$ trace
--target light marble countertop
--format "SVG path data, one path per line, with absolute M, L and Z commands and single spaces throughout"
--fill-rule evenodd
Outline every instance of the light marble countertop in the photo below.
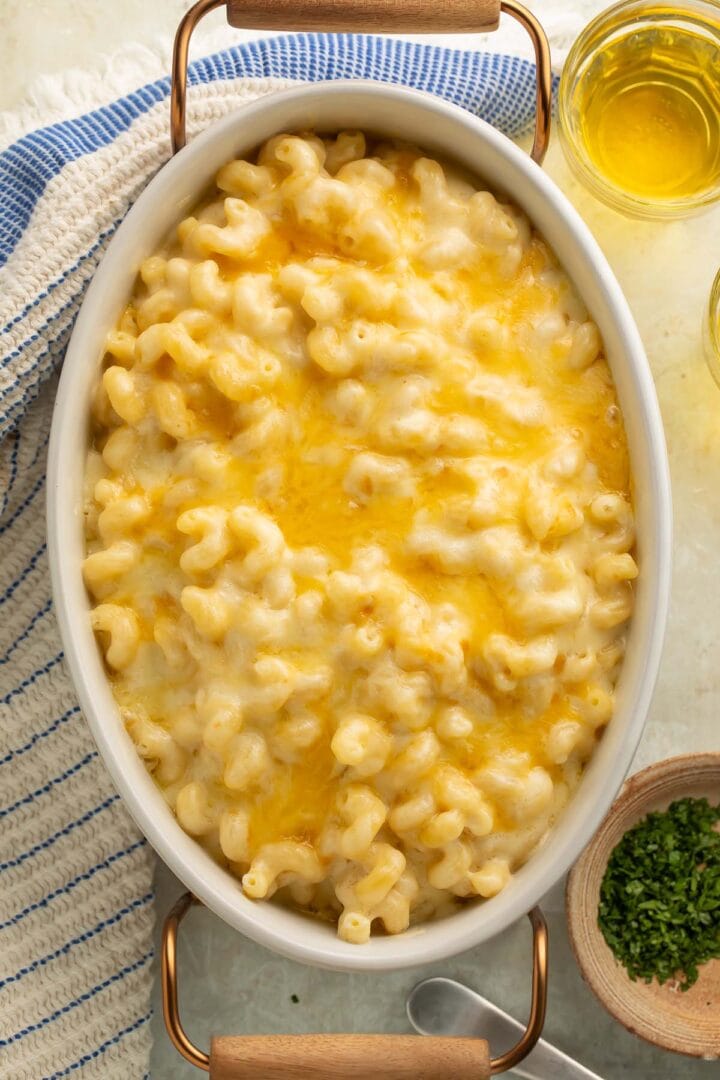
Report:
M 660 225 L 628 221 L 596 202 L 571 179 L 556 141 L 545 166 L 582 213 L 604 249 L 628 297 L 644 339 L 659 394 L 670 455 L 674 495 L 675 553 L 672 605 L 660 679 L 634 769 L 677 752 L 720 748 L 720 667 L 716 637 L 720 635 L 720 578 L 715 561 L 720 544 L 720 395 L 703 362 L 700 330 L 703 310 L 720 254 L 720 207 L 691 221 Z M 446 962 L 397 974 L 374 975 L 318 972 L 280 958 L 243 939 L 205 910 L 190 915 L 180 951 L 183 1013 L 190 1035 L 206 1045 L 210 1031 L 249 1032 L 328 1030 L 406 1031 L 405 994 L 423 976 L 438 973 L 461 978 L 522 1020 L 528 1004 L 530 931 L 523 921 L 481 948 Z M 127 43 L 168 44 L 186 0 L 0 0 L 0 66 L 0 109 L 14 109 L 37 76 L 95 62 L 98 55 Z M 634 1038 L 613 1022 L 582 983 L 569 951 L 559 887 L 544 902 L 551 933 L 551 985 L 546 1037 L 609 1080 L 710 1080 L 719 1067 L 662 1053 Z M 583 0 L 567 6 L 562 0 L 539 0 L 531 5 L 546 23 L 559 52 L 590 14 L 604 6 L 602 0 Z M 163 1033 L 157 989 L 152 1080 L 180 1080 L 201 1074 L 180 1060 Z M 158 914 L 161 918 L 183 889 L 165 867 L 157 873 Z M 505 30 L 504 47 L 517 49 L 518 39 Z

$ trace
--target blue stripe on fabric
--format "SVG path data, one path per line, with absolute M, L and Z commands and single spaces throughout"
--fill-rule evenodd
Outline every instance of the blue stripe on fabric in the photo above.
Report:
M 41 900 L 34 902 L 0 924 L 0 932 L 21 922 L 35 912 L 44 909 L 54 900 L 67 894 L 84 882 L 89 881 L 97 874 L 146 846 L 146 840 L 140 839 L 129 846 L 115 853 L 46 895 Z
M 68 343 L 72 326 L 71 324 L 64 341 L 61 352 L 49 370 L 42 371 L 23 394 L 20 400 L 15 402 L 4 416 L 0 411 L 0 441 L 14 432 L 19 426 L 30 407 L 38 398 L 48 380 L 58 371 L 64 357 L 64 351 Z M 3 434 L 2 425 L 5 429 Z
M 0 361 L 0 369 L 9 366 L 31 345 L 40 340 L 46 340 L 48 328 L 60 319 L 73 305 L 77 306 L 79 300 L 84 293 L 86 287 L 93 275 L 95 268 L 91 267 L 89 272 L 85 278 L 81 279 L 80 287 L 43 323 L 40 329 L 35 331 L 27 338 L 2 357 Z M 51 351 L 71 323 L 64 325 L 55 337 L 48 343 L 48 347 L 37 355 L 35 364 L 23 373 L 23 380 L 32 372 L 41 358 Z M 16 380 L 0 390 L 0 401 L 10 395 L 20 384 L 20 380 Z M 105 240 L 113 232 L 119 223 L 120 219 L 113 225 L 111 230 L 103 235 Z M 83 255 L 79 263 L 95 252 L 96 246 Z
M 63 310 L 69 306 L 75 305 L 68 320 L 62 327 L 56 336 L 35 357 L 33 361 L 23 372 L 21 378 L 17 378 L 0 393 L 0 399 L 19 388 L 24 383 L 28 384 L 19 398 L 12 402 L 3 415 L 0 409 L 0 422 L 6 425 L 8 435 L 22 418 L 30 405 L 38 396 L 45 382 L 51 377 L 62 361 L 84 293 L 87 282 L 83 282 L 81 287 L 64 306 Z M 30 378 L 41 365 L 44 358 L 51 357 L 51 364 L 34 379 Z
M 56 787 L 75 775 L 98 757 L 98 751 L 90 751 L 86 756 L 59 775 L 53 778 L 40 787 L 24 796 L 13 804 L 0 810 L 0 821 L 23 806 L 31 803 L 42 796 L 49 793 Z
M 48 445 L 50 440 L 50 433 L 49 431 L 42 440 L 37 443 L 32 460 L 28 466 L 28 470 L 34 466 L 37 463 L 38 459 Z
M 22 321 L 30 311 L 37 307 L 41 302 L 52 294 L 54 290 L 65 282 L 69 276 L 79 269 L 83 262 L 95 254 L 104 243 L 113 233 L 121 222 L 122 218 L 118 218 L 105 230 L 99 234 L 96 243 L 82 255 L 69 267 L 32 300 L 28 302 L 24 308 L 0 329 L 0 338 L 15 325 Z
M 45 481 L 45 475 L 39 477 L 31 491 L 28 495 L 12 514 L 8 521 L 0 526 L 0 536 L 2 536 L 18 519 L 22 514 L 30 505 L 36 496 L 43 488 Z
M 12 655 L 28 638 L 37 624 L 52 608 L 52 600 L 48 599 L 41 609 L 36 612 L 28 625 L 25 629 L 13 642 L 3 657 L 0 657 L 0 667 L 6 665 Z M 2 763 L 2 759 L 0 759 L 0 764 Z
M 6 1039 L 0 1039 L 0 1047 L 5 1047 L 18 1042 L 29 1035 L 41 1030 L 80 1006 L 90 1001 L 99 993 L 147 965 L 153 958 L 153 951 L 150 950 L 137 960 L 130 964 L 126 965 L 75 999 L 60 1007 L 46 1017 L 25 1027 L 14 1033 Z
M 402 84 L 445 96 L 516 136 L 527 128 L 533 116 L 535 92 L 534 65 L 526 61 L 494 53 L 466 52 L 396 40 L 346 34 L 292 34 L 251 42 L 194 62 L 189 69 L 190 85 L 241 78 L 273 78 L 318 81 L 357 77 Z M 163 78 L 91 113 L 32 132 L 0 154 L 0 188 L 6 193 L 0 213 L 0 265 L 7 261 L 29 221 L 34 208 L 48 184 L 69 163 L 109 145 L 138 118 L 169 96 L 169 78 Z
M 77 305 L 85 290 L 85 281 L 80 288 L 74 293 L 61 308 L 54 312 L 40 330 L 35 332 L 19 346 L 0 360 L 0 369 L 7 367 L 32 345 L 41 340 L 45 343 L 47 328 L 61 317 L 70 308 Z M 36 354 L 33 364 L 23 372 L 21 378 L 9 382 L 0 392 L 0 401 L 4 400 L 26 380 L 28 375 L 32 374 L 44 357 L 51 353 L 60 341 L 75 317 L 75 312 L 72 312 L 69 323 L 65 323 L 58 332 L 55 337 L 48 341 L 45 348 Z
M 0 863 L 0 872 L 20 865 L 41 852 L 48 849 L 61 839 L 83 826 L 120 800 L 119 794 L 113 794 L 105 799 L 102 803 L 50 836 L 14 858 Z
M 29 687 L 33 685 L 42 677 L 47 674 L 62 661 L 64 655 L 62 651 L 44 665 L 37 669 L 20 684 L 0 699 L 0 705 L 8 705 L 13 698 L 23 695 Z
M 48 737 L 69 720 L 80 713 L 80 706 L 74 706 L 66 711 L 63 715 L 54 720 L 49 727 L 40 732 L 35 733 L 28 742 L 17 748 L 7 752 L 3 758 L 0 758 L 0 766 L 9 763 L 15 758 L 29 751 L 41 740 Z
M 8 495 L 12 492 L 17 477 L 18 467 L 18 455 L 20 443 L 20 435 L 18 434 L 14 441 L 10 462 L 10 476 L 7 487 Z
M 8 506 L 17 477 L 18 469 L 18 458 L 20 442 L 20 436 L 19 432 L 15 436 L 10 457 L 10 475 L 4 490 L 0 510 L 0 519 L 5 512 Z
M 47 545 L 44 541 L 30 559 L 30 561 L 17 578 L 11 583 L 0 597 L 0 606 L 8 600 L 9 600 L 15 591 L 32 572 L 36 568 L 39 561 L 45 553 L 47 549 Z
M 133 1033 L 152 1019 L 153 1012 L 150 1010 L 107 1040 L 94 1050 L 87 1053 L 69 1066 L 46 1077 L 42 1080 L 61 1080 L 104 1054 L 108 1049 L 122 1041 L 126 1036 Z M 149 1080 L 149 1073 L 146 1078 Z
M 67 954 L 76 946 L 91 940 L 108 928 L 120 922 L 127 916 L 149 904 L 153 898 L 153 893 L 150 891 L 126 905 L 109 918 L 101 920 L 90 931 L 85 931 L 49 954 L 36 960 L 22 968 L 12 975 L 0 980 L 0 991 L 9 985 L 18 983 L 26 976 Z

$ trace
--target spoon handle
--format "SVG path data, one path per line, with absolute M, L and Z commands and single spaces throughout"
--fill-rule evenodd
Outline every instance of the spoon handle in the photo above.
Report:
M 420 1034 L 435 1036 L 474 1036 L 488 1039 L 493 1055 L 503 1051 L 516 1042 L 519 1034 L 523 1031 L 523 1025 L 473 990 L 454 980 L 442 976 L 425 980 L 414 987 L 407 999 L 407 1014 L 412 1025 Z M 516 1067 L 510 1074 L 525 1080 L 598 1080 L 603 1079 L 541 1038 L 520 1067 Z

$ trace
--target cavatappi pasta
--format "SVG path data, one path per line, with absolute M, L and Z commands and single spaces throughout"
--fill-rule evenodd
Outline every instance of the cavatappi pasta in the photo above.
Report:
M 342 938 L 363 943 L 374 923 L 392 934 L 470 898 L 496 895 L 545 835 L 568 799 L 614 707 L 613 695 L 637 573 L 627 455 L 622 421 L 598 331 L 551 252 L 520 211 L 416 150 L 342 133 L 336 138 L 280 135 L 262 146 L 255 163 L 232 161 L 219 171 L 213 194 L 141 268 L 135 293 L 108 341 L 87 468 L 85 580 L 94 602 L 92 616 L 126 728 L 183 827 L 239 877 L 249 898 L 281 895 L 302 908 L 337 921 Z

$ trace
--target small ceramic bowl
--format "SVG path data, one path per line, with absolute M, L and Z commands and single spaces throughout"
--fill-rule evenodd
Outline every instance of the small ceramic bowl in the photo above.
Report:
M 662 1048 L 707 1060 L 720 1059 L 720 959 L 710 961 L 701 967 L 697 982 L 685 993 L 667 983 L 632 981 L 623 966 L 615 959 L 602 934 L 597 922 L 600 888 L 610 855 L 626 831 L 652 811 L 664 810 L 675 800 L 686 797 L 706 797 L 714 804 L 720 803 L 720 752 L 680 756 L 659 762 L 633 776 L 625 785 L 591 842 L 573 868 L 567 882 L 566 905 L 570 941 L 584 979 L 607 1010 L 631 1032 Z

